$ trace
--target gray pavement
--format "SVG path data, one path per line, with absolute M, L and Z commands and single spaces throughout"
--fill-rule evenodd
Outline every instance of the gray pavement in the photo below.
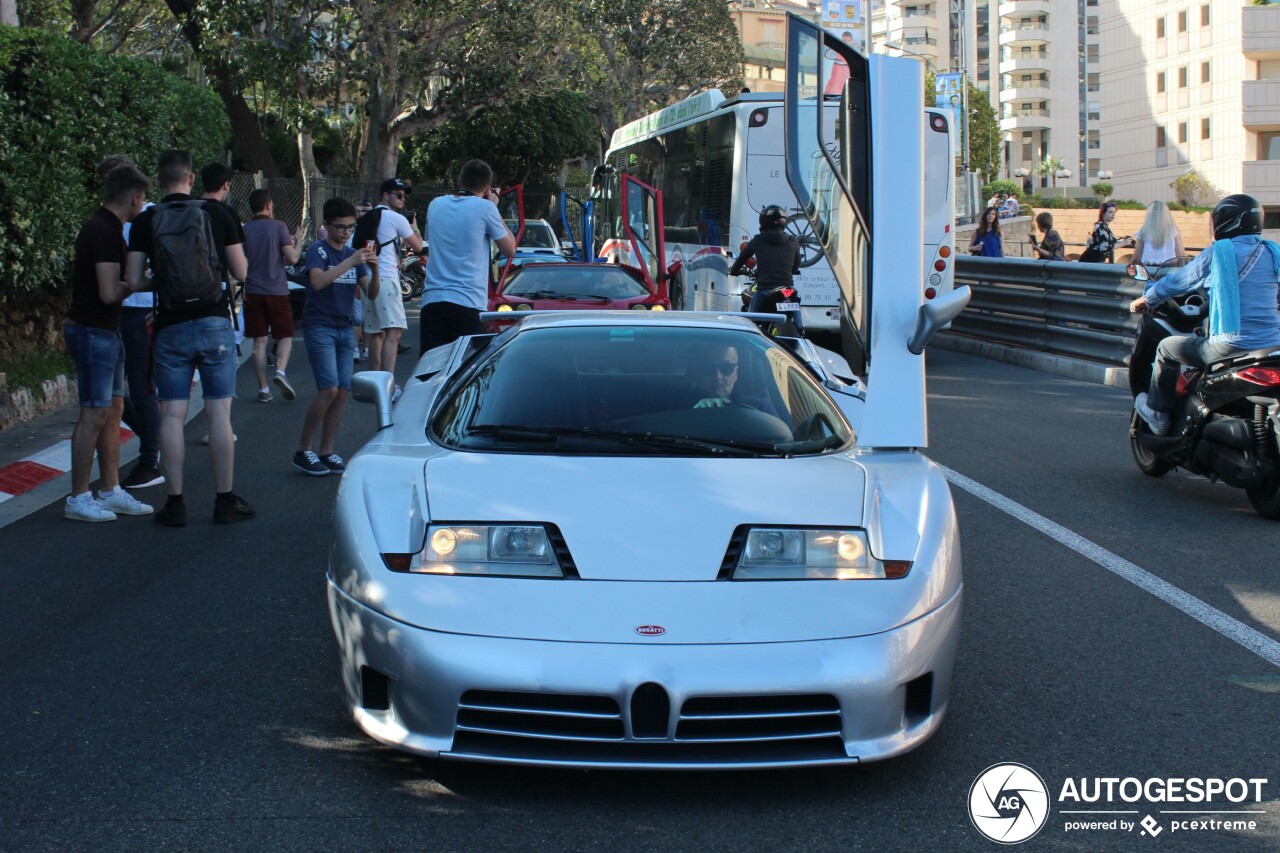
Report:
M 1280 671 L 1256 655 L 980 499 L 955 488 L 967 579 L 963 643 L 949 715 L 934 739 L 901 759 L 845 770 L 696 774 L 541 771 L 417 760 L 371 742 L 347 719 L 339 700 L 336 657 L 323 595 L 335 478 L 302 478 L 287 467 L 311 380 L 304 367 L 293 374 L 298 402 L 236 403 L 237 489 L 259 507 L 258 520 L 214 527 L 208 465 L 200 453 L 188 456 L 190 526 L 174 531 L 137 518 L 106 525 L 73 525 L 52 505 L 0 531 L 8 593 L 0 601 L 0 622 L 7 627 L 0 664 L 8 689 L 0 693 L 0 848 L 15 850 L 876 850 L 992 850 L 971 826 L 965 804 L 970 784 L 991 763 L 1017 760 L 1037 770 L 1055 792 L 1067 776 L 1272 776 L 1260 828 L 1252 833 L 1165 833 L 1158 838 L 1066 833 L 1056 815 L 1027 850 L 1274 850 L 1280 847 Z M 931 457 L 1175 584 L 1272 638 L 1280 638 L 1280 588 L 1275 558 L 1280 526 L 1254 517 L 1241 492 L 1187 477 L 1145 478 L 1130 461 L 1126 440 L 1128 396 L 1122 391 L 949 352 L 929 352 Z M 355 403 L 348 410 L 339 451 L 348 455 L 373 432 L 373 412 Z M 254 383 L 241 371 L 242 398 Z

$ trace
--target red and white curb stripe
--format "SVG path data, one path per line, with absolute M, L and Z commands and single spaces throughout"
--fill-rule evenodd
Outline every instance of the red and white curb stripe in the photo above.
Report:
M 27 492 L 71 470 L 71 439 L 65 439 L 38 453 L 0 467 L 0 503 Z M 121 426 L 120 439 L 122 445 L 134 437 L 134 432 Z

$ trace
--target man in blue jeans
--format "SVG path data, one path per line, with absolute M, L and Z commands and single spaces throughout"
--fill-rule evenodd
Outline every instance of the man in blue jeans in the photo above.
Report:
M 164 264 L 153 263 L 153 280 L 144 280 L 144 270 L 164 236 L 152 233 L 156 215 L 197 202 L 207 222 L 214 265 L 224 258 L 231 276 L 243 281 L 248 272 L 237 220 L 222 206 L 193 199 L 190 194 L 195 180 L 190 153 L 171 149 L 160 156 L 158 178 L 165 195 L 159 204 L 143 212 L 133 222 L 126 265 L 126 280 L 131 291 L 155 288 L 160 296 L 155 323 L 153 373 L 161 410 L 161 461 L 168 491 L 168 502 L 155 516 L 157 522 L 172 527 L 185 526 L 187 517 L 183 488 L 185 452 L 184 431 L 193 376 L 198 369 L 210 431 L 210 451 L 216 495 L 213 519 L 215 523 L 238 522 L 256 517 L 253 507 L 233 492 L 234 440 L 230 420 L 231 403 L 235 395 L 236 369 L 235 338 L 227 292 L 212 303 L 186 309 L 166 306 L 165 296 L 187 283 L 168 281 Z
M 346 402 L 350 395 L 355 343 L 352 315 L 358 288 L 364 288 L 370 301 L 376 299 L 379 291 L 377 252 L 361 246 L 358 250 L 346 243 L 356 227 L 356 209 L 349 200 L 331 197 L 324 204 L 325 239 L 314 242 L 307 250 L 305 260 L 309 291 L 302 316 L 307 354 L 313 370 L 317 392 L 309 406 L 292 464 L 300 472 L 314 477 L 345 471 L 345 461 L 334 450 Z M 317 428 L 322 432 L 318 455 L 312 448 Z
M 103 207 L 84 224 L 76 239 L 72 281 L 72 302 L 63 324 L 67 350 L 75 364 L 81 410 L 72 437 L 72 495 L 66 501 L 64 517 L 78 521 L 99 522 L 114 521 L 119 514 L 142 515 L 151 513 L 153 508 L 138 501 L 118 486 L 119 428 L 124 396 L 124 356 L 120 333 L 120 302 L 128 292 L 122 280 L 125 251 L 123 224 L 141 212 L 151 182 L 130 164 L 111 170 L 106 179 Z M 89 487 L 95 452 L 98 458 L 102 488 L 96 498 Z

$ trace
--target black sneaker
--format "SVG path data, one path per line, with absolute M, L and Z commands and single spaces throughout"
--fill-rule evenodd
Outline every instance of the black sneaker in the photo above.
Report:
M 169 500 L 162 508 L 154 513 L 154 520 L 160 524 L 172 527 L 181 527 L 187 524 L 187 516 L 185 503 L 179 503 Z
M 412 346 L 407 344 L 398 344 L 398 354 L 404 354 L 409 352 L 412 348 Z
M 127 490 L 132 490 L 150 487 L 165 483 L 165 477 L 156 467 L 139 461 L 134 467 L 128 476 L 119 484 Z
M 321 458 L 321 463 L 331 472 L 340 473 L 346 470 L 345 461 L 337 453 L 332 453 Z
M 290 401 L 294 400 L 296 396 L 295 390 L 288 381 L 285 375 L 277 371 L 273 379 L 274 384 L 279 388 L 285 400 Z
M 232 494 L 230 499 L 216 498 L 213 519 L 214 523 L 230 523 L 253 519 L 256 515 L 256 511 L 242 497 Z
M 293 458 L 293 467 L 300 472 L 313 476 L 323 476 L 329 474 L 330 470 L 313 451 L 297 451 Z

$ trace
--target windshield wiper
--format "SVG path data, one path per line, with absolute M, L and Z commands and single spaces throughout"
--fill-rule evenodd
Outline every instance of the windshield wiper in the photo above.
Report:
M 563 300 L 592 300 L 604 302 L 608 302 L 613 301 L 606 297 L 594 294 L 569 294 L 546 290 L 521 293 L 517 293 L 509 292 L 505 295 L 517 296 L 530 299 Z
M 558 448 L 561 437 L 575 437 L 613 440 L 622 444 L 658 448 L 696 450 L 717 454 L 726 453 L 741 456 L 772 456 L 791 457 L 791 452 L 772 443 L 743 441 L 730 439 L 713 439 L 646 433 L 638 433 L 586 427 L 553 426 L 539 427 L 511 424 L 488 424 L 469 427 L 467 436 L 481 436 L 499 439 L 555 442 Z

